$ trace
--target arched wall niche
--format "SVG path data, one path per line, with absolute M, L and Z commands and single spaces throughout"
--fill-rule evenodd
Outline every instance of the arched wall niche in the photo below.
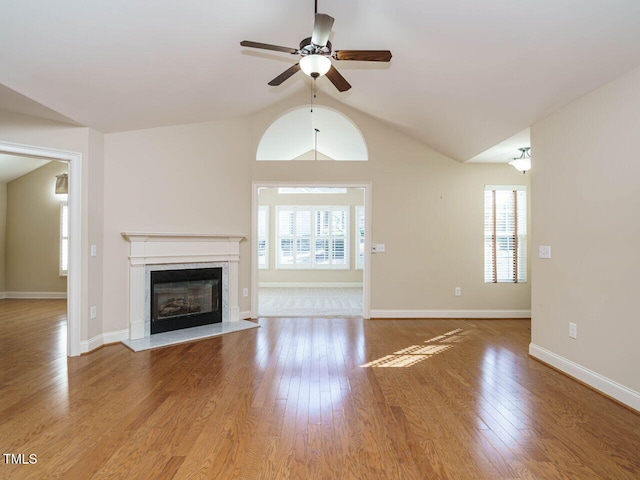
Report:
M 368 161 L 367 145 L 362 134 L 354 122 L 341 112 L 322 106 L 313 106 L 313 113 L 307 105 L 289 110 L 275 120 L 266 130 L 259 143 L 256 156 L 257 161 L 327 160 L 344 161 Z

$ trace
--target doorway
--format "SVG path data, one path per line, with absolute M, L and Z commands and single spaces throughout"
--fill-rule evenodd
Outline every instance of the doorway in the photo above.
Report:
M 67 356 L 79 356 L 81 352 L 81 337 L 80 333 L 81 313 L 81 244 L 82 166 L 82 155 L 77 152 L 65 151 L 36 146 L 18 144 L 0 141 L 0 154 L 23 156 L 37 159 L 62 161 L 68 163 L 68 263 L 67 286 Z
M 369 319 L 370 291 L 370 238 L 371 186 L 369 182 L 348 182 L 338 183 L 316 182 L 253 182 L 251 250 L 252 256 L 251 291 L 251 316 L 360 316 Z

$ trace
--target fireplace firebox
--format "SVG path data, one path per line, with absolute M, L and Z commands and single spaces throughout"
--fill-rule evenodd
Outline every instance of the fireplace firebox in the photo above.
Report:
M 222 268 L 197 268 L 193 269 L 150 271 L 151 328 L 149 333 L 153 334 L 222 322 Z

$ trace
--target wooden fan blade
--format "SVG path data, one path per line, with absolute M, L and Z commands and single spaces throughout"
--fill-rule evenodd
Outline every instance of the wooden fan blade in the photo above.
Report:
M 393 56 L 389 50 L 338 50 L 334 52 L 333 57 L 337 60 L 367 61 L 372 61 L 389 62 Z
M 334 21 L 334 18 L 328 15 L 324 14 L 316 14 L 312 37 L 311 38 L 312 43 L 318 46 L 322 47 L 326 46 L 327 42 L 329 38 Z
M 263 49 L 277 51 L 294 54 L 298 53 L 298 50 L 293 48 L 274 45 L 256 42 L 250 41 L 244 41 L 240 42 L 241 46 L 248 47 Z
M 290 77 L 299 71 L 301 66 L 297 63 L 289 68 L 269 82 L 268 81 L 268 85 L 273 86 L 277 86 L 281 84 Z
M 332 66 L 326 74 L 327 78 L 331 81 L 338 90 L 338 91 L 343 92 L 350 89 L 351 85 L 346 81 L 346 79 L 338 72 L 339 71 Z

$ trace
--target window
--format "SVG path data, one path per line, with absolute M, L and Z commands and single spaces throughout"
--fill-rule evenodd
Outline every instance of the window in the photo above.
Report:
M 258 213 L 258 230 L 257 234 L 258 240 L 258 269 L 269 269 L 269 206 L 259 206 Z
M 356 269 L 362 270 L 364 267 L 365 241 L 365 213 L 364 206 L 356 206 L 356 219 L 355 224 L 357 257 L 356 260 Z
M 484 279 L 486 283 L 513 282 L 513 283 L 526 282 L 527 260 L 527 225 L 526 186 L 485 186 L 484 199 L 484 254 L 485 258 Z
M 68 273 L 68 259 L 69 237 L 69 217 L 68 202 L 63 200 L 60 204 L 60 241 L 59 264 L 59 276 L 66 276 Z
M 349 207 L 278 206 L 277 210 L 278 230 L 277 243 L 278 247 L 277 258 L 277 269 L 349 269 Z

